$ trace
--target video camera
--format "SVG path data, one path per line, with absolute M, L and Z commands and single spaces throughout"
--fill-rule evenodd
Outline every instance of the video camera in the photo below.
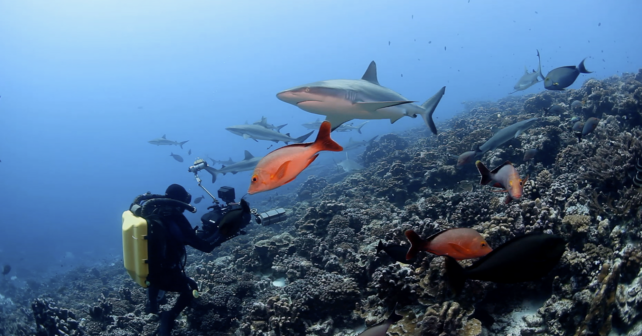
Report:
M 250 223 L 253 215 L 257 224 L 269 225 L 283 221 L 287 218 L 285 210 L 280 208 L 259 214 L 256 209 L 251 209 L 249 203 L 242 198 L 239 203 L 235 203 L 235 189 L 228 186 L 221 187 L 217 192 L 217 196 L 225 204 L 221 204 L 201 183 L 201 179 L 198 176 L 198 172 L 208 167 L 207 162 L 199 158 L 195 160 L 193 165 L 188 168 L 188 172 L 194 173 L 199 186 L 213 199 L 214 204 L 207 209 L 212 210 L 201 217 L 202 227 L 200 231 L 197 227 L 197 235 L 201 238 L 213 243 L 220 243 L 243 233 L 242 229 Z

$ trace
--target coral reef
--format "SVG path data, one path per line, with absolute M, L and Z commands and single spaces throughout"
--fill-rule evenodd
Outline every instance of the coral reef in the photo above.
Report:
M 496 102 L 466 102 L 466 111 L 440 126 L 440 135 L 425 137 L 425 130 L 413 130 L 400 134 L 387 134 L 372 142 L 359 157 L 366 169 L 351 175 L 330 171 L 322 177 L 312 175 L 293 192 L 269 199 L 269 206 L 285 206 L 292 215 L 277 227 L 248 226 L 248 235 L 235 238 L 208 255 L 190 251 L 187 273 L 198 282 L 202 295 L 179 317 L 174 335 L 355 335 L 366 327 L 381 322 L 393 309 L 404 318 L 389 329 L 389 335 L 581 335 L 638 334 L 642 329 L 642 255 L 641 251 L 642 191 L 633 184 L 636 160 L 642 155 L 642 70 L 638 73 L 600 80 L 589 79 L 580 89 L 506 98 Z M 92 270 L 80 269 L 51 280 L 47 286 L 34 285 L 28 290 L 1 283 L 0 308 L 14 321 L 0 320 L 0 329 L 4 334 L 25 335 L 151 335 L 159 318 L 144 311 L 145 292 L 129 279 L 119 265 Z M 518 236 L 537 231 L 563 236 L 569 244 L 559 264 L 541 280 L 513 285 L 468 280 L 461 294 L 453 295 L 447 285 L 443 258 L 422 252 L 412 265 L 397 264 L 375 250 L 379 240 L 397 244 L 405 240 L 403 232 L 411 228 L 424 237 L 454 226 L 478 230 L 492 247 Z M 539 123 L 521 135 L 480 158 L 492 168 L 507 160 L 513 161 L 521 176 L 530 176 L 521 199 L 504 205 L 502 196 L 479 184 L 479 175 L 473 165 L 456 168 L 456 155 L 478 147 L 496 131 L 508 125 L 534 116 L 541 117 Z M 583 120 L 592 116 L 601 119 L 596 130 L 579 142 L 571 130 L 574 117 Z M 533 162 L 522 161 L 525 149 L 539 148 Z M 161 308 L 168 309 L 177 296 L 168 294 Z

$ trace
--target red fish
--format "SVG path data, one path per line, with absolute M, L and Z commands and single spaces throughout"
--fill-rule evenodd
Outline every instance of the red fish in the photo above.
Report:
M 486 185 L 495 180 L 494 187 L 502 188 L 510 194 L 505 199 L 505 203 L 508 204 L 513 199 L 520 199 L 523 193 L 523 187 L 528 179 L 528 175 L 522 180 L 514 167 L 510 161 L 507 161 L 490 172 L 481 161 L 476 161 L 476 165 L 481 175 L 480 185 Z
M 272 151 L 260 160 L 253 172 L 248 193 L 253 194 L 274 189 L 293 181 L 298 175 L 318 157 L 318 152 L 323 150 L 332 151 L 342 151 L 343 147 L 330 138 L 331 126 L 330 122 L 324 121 L 320 127 L 317 138 L 313 143 L 292 144 Z
M 426 240 L 422 240 L 417 233 L 412 230 L 405 231 L 405 234 L 411 245 L 406 257 L 409 260 L 415 257 L 419 251 L 424 251 L 441 256 L 449 256 L 457 260 L 476 258 L 484 256 L 493 250 L 478 232 L 472 229 L 464 228 L 456 228 L 442 231 L 430 236 Z

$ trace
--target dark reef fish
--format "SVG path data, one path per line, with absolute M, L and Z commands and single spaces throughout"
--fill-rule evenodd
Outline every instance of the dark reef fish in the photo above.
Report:
M 417 258 L 413 258 L 409 260 L 405 258 L 410 247 L 406 245 L 402 245 L 392 244 L 384 245 L 382 241 L 380 240 L 377 246 L 377 253 L 383 251 L 391 258 L 397 262 L 400 262 L 405 264 L 409 264 L 414 262 Z
M 403 318 L 402 316 L 398 315 L 394 312 L 383 322 L 377 325 L 370 327 L 358 335 L 360 336 L 385 336 L 390 326 Z
M 594 117 L 590 117 L 584 124 L 582 128 L 581 133 L 578 132 L 576 135 L 578 136 L 579 141 L 581 141 L 583 137 L 589 134 L 595 130 L 599 123 L 599 119 Z
M 513 283 L 537 280 L 549 273 L 559 261 L 565 250 L 566 243 L 563 238 L 553 235 L 536 233 L 522 236 L 513 239 L 500 246 L 467 268 L 463 268 L 455 259 L 446 256 L 446 272 L 449 283 L 454 292 L 458 293 L 462 289 L 466 279 L 471 279 L 501 283 Z
M 8 274 L 11 270 L 11 266 L 7 264 L 5 264 L 3 268 L 2 274 L 3 276 Z
M 458 168 L 473 162 L 478 154 L 477 151 L 467 151 L 459 156 L 457 162 L 456 167 L 458 167 Z
M 194 200 L 195 205 L 196 204 L 197 204 L 201 202 L 204 198 L 204 196 L 202 195 L 198 197 Z
M 172 156 L 175 160 L 179 162 L 183 162 L 184 161 L 182 157 L 180 155 L 171 153 L 170 156 Z
M 572 129 L 572 130 L 577 137 L 578 137 L 578 141 L 581 141 L 582 137 L 582 131 L 584 127 L 584 123 L 581 121 L 576 121 L 573 126 Z
M 534 148 L 532 148 L 525 151 L 523 159 L 525 161 L 529 161 L 533 159 L 537 153 L 538 151 L 538 149 Z
M 505 199 L 505 204 L 507 204 L 513 199 L 520 199 L 523 193 L 523 187 L 528 179 L 528 175 L 523 179 L 521 179 L 517 171 L 509 160 L 507 161 L 490 172 L 487 167 L 485 167 L 481 161 L 476 161 L 476 165 L 481 176 L 480 185 L 486 185 L 494 181 L 493 187 L 504 188 L 509 193 Z
M 472 229 L 464 228 L 457 228 L 440 231 L 424 240 L 420 238 L 418 234 L 411 229 L 404 232 L 411 246 L 407 253 L 406 260 L 414 259 L 419 251 L 424 251 L 441 256 L 449 256 L 457 260 L 469 259 L 481 257 L 492 251 L 492 249 L 478 232 Z
M 582 60 L 579 66 L 567 66 L 559 67 L 550 71 L 545 78 L 544 83 L 545 88 L 549 90 L 563 90 L 567 87 L 573 84 L 578 77 L 580 73 L 592 73 L 586 69 L 584 65 L 584 60 Z
M 565 112 L 565 108 L 557 104 L 554 104 L 547 108 L 544 108 L 544 116 L 551 115 L 560 115 Z

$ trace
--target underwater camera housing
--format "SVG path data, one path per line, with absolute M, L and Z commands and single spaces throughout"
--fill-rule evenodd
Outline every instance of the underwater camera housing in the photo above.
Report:
M 232 187 L 226 186 L 220 187 L 217 193 L 219 199 L 220 198 L 223 202 L 228 203 L 233 203 L 235 198 L 235 189 Z

